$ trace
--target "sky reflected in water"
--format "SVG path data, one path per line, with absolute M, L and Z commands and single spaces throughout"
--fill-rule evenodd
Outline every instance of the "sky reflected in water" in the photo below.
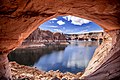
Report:
M 73 41 L 72 44 L 68 45 L 65 49 L 66 50 L 62 50 L 56 51 L 54 50 L 50 53 L 43 56 L 39 59 L 37 63 L 36 63 L 33 65 L 40 69 L 47 71 L 52 70 L 60 70 L 62 72 L 67 72 L 67 71 L 69 72 L 76 73 L 80 71 L 85 71 L 83 70 L 87 67 L 88 63 L 92 57 L 93 54 L 97 46 L 97 42 L 87 42 Z

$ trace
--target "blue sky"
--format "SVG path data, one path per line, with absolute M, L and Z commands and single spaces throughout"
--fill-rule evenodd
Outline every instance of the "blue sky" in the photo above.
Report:
M 45 30 L 49 30 L 53 32 L 60 32 L 66 34 L 78 34 L 92 32 L 103 32 L 103 29 L 98 25 L 93 22 L 92 21 L 77 17 L 73 16 L 69 16 L 71 15 L 67 16 L 60 16 L 56 18 L 51 19 L 39 26 L 40 29 Z

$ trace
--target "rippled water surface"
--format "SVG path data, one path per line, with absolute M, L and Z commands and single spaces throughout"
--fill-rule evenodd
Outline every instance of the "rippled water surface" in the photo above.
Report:
M 97 42 L 87 41 L 71 41 L 71 44 L 67 45 L 50 45 L 45 47 L 39 48 L 32 48 L 18 49 L 14 50 L 16 51 L 11 52 L 11 54 L 9 56 L 9 60 L 12 61 L 16 61 L 17 63 L 29 66 L 34 66 L 40 69 L 45 71 L 54 70 L 60 70 L 62 72 L 69 72 L 76 73 L 80 71 L 84 71 L 84 70 L 88 64 L 93 55 L 94 52 L 98 45 L 97 46 Z

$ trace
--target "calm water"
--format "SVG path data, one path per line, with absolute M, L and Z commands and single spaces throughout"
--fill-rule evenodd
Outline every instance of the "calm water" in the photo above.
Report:
M 9 60 L 12 61 L 16 61 L 17 63 L 29 66 L 34 66 L 40 69 L 45 71 L 54 70 L 60 70 L 62 72 L 69 72 L 76 73 L 81 71 L 85 71 L 84 70 L 88 64 L 88 63 L 92 57 L 94 52 L 98 45 L 97 46 L 97 42 L 77 41 L 71 41 L 71 44 L 67 45 L 53 45 L 40 48 L 32 48 L 18 49 L 14 50 L 16 51 L 11 52 L 11 54 L 9 56 Z

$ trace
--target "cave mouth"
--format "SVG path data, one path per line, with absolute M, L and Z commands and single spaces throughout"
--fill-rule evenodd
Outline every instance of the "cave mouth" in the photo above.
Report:
M 8 57 L 10 61 L 15 61 L 20 64 L 23 65 L 35 67 L 41 70 L 46 71 L 54 70 L 54 71 L 58 70 L 64 73 L 66 72 L 70 72 L 74 74 L 78 73 L 79 72 L 84 72 L 84 71 L 92 57 L 96 49 L 101 43 L 103 39 L 103 29 L 99 26 L 93 22 L 85 19 L 72 16 L 68 15 L 70 16 L 60 16 L 56 18 L 53 18 L 39 26 L 28 38 L 23 41 L 22 45 L 18 47 L 15 51 L 11 52 Z M 27 48 L 26 46 L 27 44 Z

